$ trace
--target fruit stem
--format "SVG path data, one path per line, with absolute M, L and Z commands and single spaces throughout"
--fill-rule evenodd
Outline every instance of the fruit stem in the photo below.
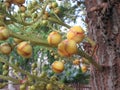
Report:
M 57 19 L 58 18 L 49 17 L 48 20 L 50 21 L 58 24 L 64 26 L 68 28 L 72 27 L 63 22 Z
M 93 56 L 90 56 L 83 51 L 84 50 L 79 50 L 78 53 L 79 55 L 85 58 L 93 65 L 100 71 L 102 71 L 102 67 L 97 63 L 96 63 L 92 57 Z
M 0 77 L 1 79 L 13 81 L 15 83 L 20 84 L 19 80 L 16 79 L 11 77 L 7 76 L 0 75 Z
M 10 36 L 23 40 L 29 41 L 33 44 L 38 45 L 49 47 L 54 47 L 50 45 L 49 45 L 47 41 L 48 40 L 44 40 L 40 38 L 41 39 L 34 37 L 36 38 L 33 38 L 23 35 L 18 34 L 10 30 L 9 29 Z
M 9 20 L 11 21 L 4 21 L 8 23 L 5 24 L 10 24 L 15 23 L 13 22 L 26 26 L 30 25 L 29 26 L 37 22 L 38 21 L 39 21 L 43 14 L 49 2 L 49 0 L 47 0 L 46 3 L 42 9 L 40 14 L 38 18 L 37 18 L 33 21 L 29 23 L 22 20 L 22 21 L 16 18 L 10 14 L 4 9 L 6 8 L 0 7 L 0 14 L 1 12 L 4 16 L 4 14 L 11 19 Z
M 39 80 L 45 80 L 42 78 L 37 77 L 34 75 L 30 75 L 32 74 L 28 72 L 19 68 L 20 67 L 16 67 L 14 64 L 10 63 L 5 59 L 1 57 L 0 58 L 0 62 L 2 62 L 10 66 L 17 71 L 22 73 L 34 79 Z M 12 80 L 13 79 L 8 77 L 7 80 L 10 80 L 13 81 L 13 80 L 18 83 L 19 79 L 18 81 L 15 81 L 15 79 Z M 14 57 L 10 56 L 10 60 L 14 59 L 12 58 Z M 6 80 L 6 78 L 5 79 L 4 77 L 2 78 Z M 20 83 L 20 82 L 19 81 L 19 83 Z
M 0 58 L 0 62 L 6 63 L 6 64 L 10 66 L 17 71 L 18 71 L 26 75 L 30 75 L 28 76 L 33 77 L 30 73 L 21 69 L 17 67 L 11 63 L 10 63 L 5 59 L 1 57 Z M 12 58 L 14 57 L 10 56 L 10 60 L 14 59 Z

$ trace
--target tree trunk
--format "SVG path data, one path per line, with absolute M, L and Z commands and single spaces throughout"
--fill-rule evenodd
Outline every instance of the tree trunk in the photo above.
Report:
M 86 21 L 88 25 L 88 36 L 95 41 L 98 46 L 98 47 L 94 56 L 95 61 L 103 67 L 103 71 L 98 71 L 94 66 L 90 66 L 92 67 L 91 74 L 91 81 L 90 81 L 92 89 L 90 90 L 120 90 L 120 1 L 118 0 L 85 0 L 85 3 L 87 11 L 87 16 Z

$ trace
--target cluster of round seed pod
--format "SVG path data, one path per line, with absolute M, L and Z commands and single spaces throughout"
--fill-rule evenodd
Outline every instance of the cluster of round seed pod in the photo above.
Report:
M 61 8 L 59 7 L 57 2 L 53 2 L 49 4 L 49 8 L 51 11 L 52 9 L 54 13 L 57 14 L 57 15 L 61 13 Z
M 49 9 L 53 9 L 57 7 L 58 7 L 58 3 L 57 2 L 53 2 L 49 4 Z
M 85 38 L 85 34 L 83 29 L 79 26 L 74 26 L 72 27 L 71 27 L 67 33 L 67 39 L 66 39 L 62 41 L 62 37 L 60 33 L 59 35 L 59 33 L 55 31 L 51 32 L 48 36 L 48 42 L 50 45 L 57 46 L 59 55 L 62 56 L 70 57 L 71 56 L 74 54 L 76 54 L 78 50 L 77 45 L 78 43 L 83 42 L 81 41 Z

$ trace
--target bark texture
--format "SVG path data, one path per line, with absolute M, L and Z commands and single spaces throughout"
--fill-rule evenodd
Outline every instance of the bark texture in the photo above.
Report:
M 87 16 L 86 21 L 88 24 L 88 36 L 96 42 L 98 46 L 98 48 L 96 51 L 96 55 L 94 55 L 94 58 L 98 64 L 99 63 L 103 68 L 103 71 L 101 72 L 94 68 L 94 66 L 90 66 L 92 67 L 91 72 L 91 85 L 92 89 L 90 90 L 120 90 L 120 1 L 118 0 L 85 0 L 85 3 L 87 11 Z

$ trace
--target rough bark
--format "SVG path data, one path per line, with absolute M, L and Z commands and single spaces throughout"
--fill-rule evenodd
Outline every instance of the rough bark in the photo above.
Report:
M 85 2 L 88 16 L 87 14 L 86 22 L 88 23 L 88 36 L 96 42 L 98 46 L 98 49 L 96 50 L 96 54 L 94 57 L 94 58 L 98 64 L 99 63 L 103 68 L 103 71 L 101 72 L 94 68 L 94 66 L 90 66 L 92 67 L 91 74 L 91 85 L 92 89 L 90 90 L 120 90 L 120 1 L 118 0 L 85 0 Z

